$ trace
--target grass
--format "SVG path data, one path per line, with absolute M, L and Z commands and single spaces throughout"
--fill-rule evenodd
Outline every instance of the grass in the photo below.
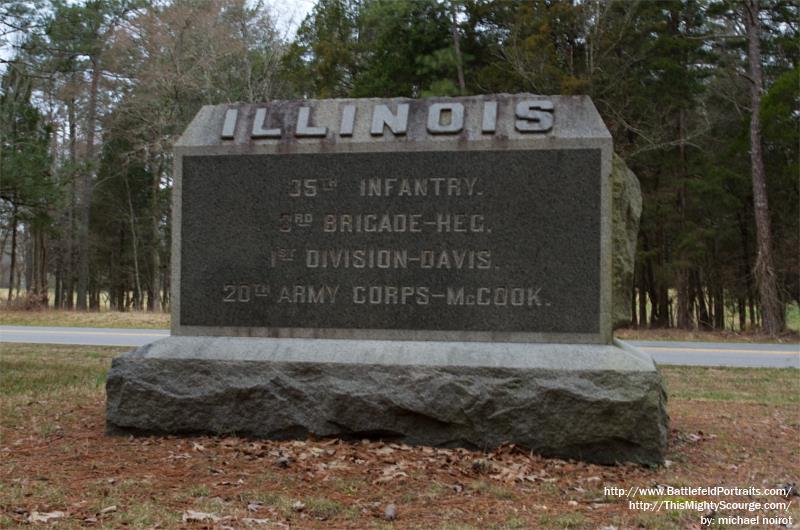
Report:
M 18 344 L 1 344 L 0 350 L 0 417 L 2 424 L 0 431 L 0 443 L 4 443 L 8 430 L 28 423 L 40 438 L 48 438 L 61 432 L 62 428 L 57 418 L 48 413 L 55 403 L 66 401 L 83 402 L 101 392 L 112 357 L 128 349 L 127 348 Z
M 162 329 L 170 327 L 170 314 L 157 312 L 124 312 L 110 311 L 92 312 L 57 310 L 33 310 L 29 311 L 19 310 L 0 309 L 0 325 L 78 327 L 121 328 Z
M 513 453 L 505 457 L 479 452 L 451 452 L 441 456 L 423 448 L 409 448 L 376 457 L 369 443 L 269 442 L 210 437 L 108 437 L 103 434 L 104 381 L 111 359 L 126 348 L 13 344 L 0 344 L 0 528 L 17 528 L 24 524 L 24 513 L 62 510 L 69 515 L 47 526 L 75 530 L 87 526 L 86 518 L 95 519 L 92 528 L 215 528 L 224 526 L 247 528 L 246 518 L 266 519 L 295 528 L 594 529 L 601 527 L 679 529 L 696 525 L 697 514 L 690 511 L 647 513 L 630 510 L 624 502 L 607 502 L 593 508 L 605 485 L 643 485 L 661 484 L 697 486 L 713 484 L 756 485 L 792 482 L 800 475 L 796 445 L 800 430 L 800 372 L 793 369 L 714 368 L 669 366 L 661 368 L 668 390 L 671 421 L 670 468 L 647 469 L 635 466 L 596 466 Z M 529 473 L 545 479 L 532 482 L 493 479 L 491 469 L 475 469 L 479 459 L 501 466 L 533 466 Z M 384 467 L 402 461 L 409 469 L 408 477 L 376 487 L 374 481 Z M 224 519 L 217 523 L 182 523 L 181 516 L 187 509 L 212 513 Z M 390 501 L 398 507 L 397 521 L 383 521 L 383 510 Z M 293 451 L 289 467 L 277 467 L 275 457 Z M 798 508 L 794 505 L 788 514 L 798 518 Z M 256 500 L 262 504 L 251 511 L 249 505 Z M 113 505 L 118 509 L 101 514 L 103 509 Z M 192 449 L 196 440 L 204 449 Z
M 478 480 L 473 482 L 469 485 L 471 489 L 484 494 L 487 494 L 499 500 L 515 500 L 516 498 L 515 493 L 507 488 L 495 484 L 486 480 Z
M 619 339 L 633 341 L 664 341 L 697 342 L 740 343 L 767 343 L 790 344 L 800 343 L 800 333 L 788 329 L 776 337 L 757 332 L 748 331 L 744 332 L 735 332 L 728 330 L 688 330 L 672 328 L 655 328 L 649 329 L 622 328 L 614 330 L 614 336 Z
M 95 390 L 105 384 L 105 376 L 113 356 L 130 348 L 98 347 L 82 347 L 51 345 L 18 344 L 5 344 L 0 349 L 0 394 L 5 398 L 17 398 L 21 395 L 34 398 L 49 394 L 54 394 L 68 389 Z
M 321 519 L 329 519 L 338 515 L 344 511 L 345 507 L 337 501 L 322 497 L 308 497 L 303 501 L 305 505 L 304 510 L 313 517 Z
M 787 328 L 796 332 L 800 332 L 800 307 L 797 303 L 787 304 L 786 320 Z
M 584 516 L 579 513 L 572 513 L 574 514 L 546 515 L 540 516 L 538 520 L 543 528 L 550 528 L 573 529 L 582 527 L 584 520 Z
M 677 366 L 662 366 L 660 369 L 665 380 L 669 395 L 673 399 L 722 401 L 741 403 L 758 403 L 774 405 L 800 405 L 800 372 L 794 368 L 777 369 L 759 368 L 697 367 Z

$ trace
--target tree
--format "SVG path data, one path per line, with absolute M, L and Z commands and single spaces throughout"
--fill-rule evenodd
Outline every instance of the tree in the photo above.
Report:
M 147 195 L 149 200 L 145 209 L 150 222 L 129 238 L 132 244 L 142 243 L 143 263 L 147 263 L 146 287 L 148 309 L 160 309 L 166 302 L 168 267 L 161 265 L 168 263 L 169 201 L 168 191 L 171 181 L 172 145 L 202 105 L 236 101 L 263 101 L 272 98 L 280 87 L 276 74 L 282 51 L 272 19 L 262 4 L 250 6 L 242 0 L 207 0 L 200 5 L 195 2 L 180 2 L 151 9 L 130 21 L 137 30 L 125 38 L 119 38 L 112 50 L 119 63 L 117 69 L 136 82 L 126 91 L 121 103 L 107 124 L 112 142 L 123 151 L 127 161 L 122 167 L 141 165 L 145 174 L 150 177 Z M 132 174 L 118 174 L 130 187 L 137 181 Z M 138 263 L 135 282 L 139 282 Z
M 289 47 L 283 59 L 283 75 L 290 83 L 290 92 L 294 95 L 302 97 L 343 97 L 351 92 L 356 69 L 358 38 L 356 23 L 358 5 L 355 0 L 318 0 L 311 12 L 303 21 L 298 29 L 295 40 Z
M 20 61 L 10 61 L 9 66 L 0 83 L 0 202 L 10 206 L 9 231 L 11 235 L 11 245 L 8 300 L 12 298 L 15 274 L 19 277 L 21 272 L 17 270 L 18 236 L 23 222 L 28 229 L 33 251 L 30 257 L 31 277 L 27 285 L 29 297 L 33 303 L 47 305 L 48 299 L 47 270 L 47 234 L 51 219 L 51 205 L 55 200 L 57 190 L 51 177 L 49 151 L 50 127 L 43 123 L 41 113 L 31 104 L 32 90 L 32 81 Z M 4 238 L 2 248 L 6 249 Z
M 54 13 L 48 22 L 46 50 L 55 54 L 62 64 L 77 72 L 88 71 L 89 83 L 85 127 L 84 167 L 77 182 L 78 238 L 78 254 L 77 309 L 86 309 L 89 289 L 90 257 L 89 228 L 92 192 L 97 164 L 95 159 L 98 118 L 97 108 L 106 50 L 108 41 L 119 25 L 133 10 L 140 6 L 140 0 L 120 0 L 108 1 L 90 0 L 83 4 L 75 4 L 56 0 L 53 6 Z
M 774 337 L 785 328 L 785 311 L 779 294 L 777 277 L 772 252 L 772 234 L 762 147 L 761 124 L 761 95 L 763 88 L 761 45 L 760 14 L 759 0 L 745 0 L 743 7 L 743 16 L 747 32 L 748 50 L 749 78 L 751 86 L 750 147 L 751 169 L 756 230 L 757 254 L 755 269 L 755 274 L 759 291 L 764 330 Z
M 770 201 L 771 224 L 775 240 L 781 243 L 773 248 L 776 268 L 780 285 L 784 286 L 786 293 L 800 305 L 800 264 L 797 258 L 800 253 L 800 184 L 797 177 L 797 169 L 800 165 L 800 114 L 796 113 L 797 102 L 800 98 L 800 69 L 796 66 L 778 77 L 764 96 L 761 103 L 761 118 L 766 172 L 770 177 L 767 184 Z

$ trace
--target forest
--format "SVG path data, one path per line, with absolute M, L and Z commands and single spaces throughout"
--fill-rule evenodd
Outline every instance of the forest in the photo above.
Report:
M 629 317 L 634 327 L 763 331 L 774 336 L 785 330 L 787 309 L 800 304 L 800 66 L 800 3 L 782 0 L 318 0 L 293 32 L 280 25 L 272 7 L 257 0 L 6 0 L 0 8 L 0 288 L 10 307 L 51 307 L 80 310 L 169 310 L 171 145 L 203 104 L 301 98 L 454 96 L 486 93 L 585 94 L 591 96 L 614 139 L 615 150 L 640 179 L 644 199 Z

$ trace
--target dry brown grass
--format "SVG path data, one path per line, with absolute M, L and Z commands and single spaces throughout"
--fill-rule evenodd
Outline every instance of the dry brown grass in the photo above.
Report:
M 60 326 L 67 327 L 134 328 L 157 329 L 170 327 L 170 313 L 154 312 L 142 312 L 136 311 L 128 312 L 106 311 L 99 312 L 55 310 L 18 310 L 0 309 L 0 325 Z
M 766 334 L 751 332 L 715 331 L 684 330 L 678 329 L 644 329 L 623 328 L 615 330 L 614 335 L 618 338 L 625 340 L 656 341 L 719 342 L 766 343 L 800 343 L 800 332 L 789 330 L 778 337 L 772 337 Z

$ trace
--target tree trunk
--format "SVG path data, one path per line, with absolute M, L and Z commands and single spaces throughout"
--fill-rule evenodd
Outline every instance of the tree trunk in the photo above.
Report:
M 136 292 L 135 303 L 135 309 L 140 310 L 143 298 L 140 277 L 140 273 L 138 259 L 138 241 L 135 222 L 135 214 L 132 202 L 130 189 L 126 175 L 125 180 L 125 185 L 129 210 L 129 219 L 131 228 L 132 240 L 132 246 L 134 265 L 134 276 Z
M 15 202 L 12 211 L 11 236 L 11 246 L 9 270 L 9 274 L 8 295 L 7 299 L 9 303 L 11 302 L 13 289 L 14 285 L 14 281 L 16 262 L 17 235 L 18 223 L 18 207 Z
M 34 255 L 34 239 L 31 233 L 30 223 L 29 222 L 27 228 L 23 230 L 23 236 L 24 240 L 23 247 L 23 260 L 26 296 L 29 304 L 31 301 L 31 296 L 33 293 L 33 281 Z
M 161 288 L 161 266 L 160 251 L 161 245 L 160 222 L 161 213 L 159 200 L 162 169 L 162 157 L 158 157 L 159 161 L 155 166 L 151 184 L 151 236 L 152 240 L 151 259 L 151 268 L 152 272 L 150 302 L 150 310 L 155 311 L 162 311 Z
M 22 275 L 20 272 L 17 272 L 15 280 L 15 298 L 19 299 L 21 287 L 21 283 Z
M 766 181 L 761 142 L 760 109 L 761 92 L 763 84 L 761 63 L 760 38 L 759 0 L 746 0 L 744 4 L 744 15 L 748 41 L 748 56 L 750 71 L 751 93 L 750 146 L 751 170 L 756 230 L 757 254 L 754 272 L 758 288 L 764 331 L 773 337 L 784 330 L 785 324 L 784 308 L 779 295 L 777 277 L 773 263 L 770 221 L 766 186 Z
M 682 267 L 678 272 L 677 287 L 677 327 L 681 329 L 692 329 L 694 325 L 692 317 L 692 307 L 690 291 L 689 273 L 688 269 Z
M 647 306 L 646 291 L 644 274 L 640 274 L 640 286 L 638 291 L 639 313 L 639 327 L 643 329 L 647 328 L 648 324 L 647 311 Z
M 670 303 L 668 289 L 664 286 L 659 285 L 657 289 L 657 294 L 656 298 L 658 302 L 658 312 L 656 326 L 662 328 L 670 328 Z
M 714 328 L 718 330 L 725 330 L 724 307 L 724 292 L 718 280 L 713 287 L 714 297 Z
M 86 309 L 88 291 L 89 287 L 89 263 L 90 259 L 89 230 L 93 177 L 95 169 L 94 148 L 96 121 L 96 111 L 100 77 L 101 73 L 97 57 L 92 57 L 92 71 L 87 116 L 87 131 L 86 164 L 80 180 L 80 203 L 78 235 L 79 242 L 78 249 L 78 264 L 77 309 L 82 310 Z
M 457 16 L 455 4 L 455 0 L 450 0 L 451 32 L 456 62 L 457 76 L 460 95 L 466 95 L 466 88 L 463 67 L 463 59 L 460 47 L 460 37 L 458 31 L 457 20 Z
M 58 309 L 61 308 L 63 300 L 62 286 L 63 276 L 62 278 L 63 272 L 62 263 L 63 259 L 63 249 L 59 249 L 59 253 L 62 254 L 58 259 L 56 266 L 55 277 L 54 298 L 54 308 Z
M 711 321 L 707 307 L 705 294 L 699 271 L 695 269 L 692 271 L 692 275 L 694 287 L 694 291 L 698 310 L 698 322 L 700 329 L 707 330 L 711 330 Z
M 69 180 L 69 200 L 66 223 L 66 250 L 65 267 L 63 287 L 64 291 L 62 303 L 65 309 L 72 309 L 74 305 L 75 273 L 75 261 L 74 242 L 75 236 L 74 223 L 76 208 L 76 186 L 74 177 Z M 75 171 L 77 162 L 77 126 L 75 112 L 75 101 L 72 97 L 68 102 L 69 140 L 69 154 L 73 172 Z
M 686 136 L 686 114 L 685 109 L 679 108 L 677 114 L 678 157 L 679 161 L 680 184 L 677 190 L 678 222 L 678 229 L 681 234 L 685 231 L 686 217 L 686 201 L 687 195 L 686 182 L 688 178 L 688 164 L 685 140 Z M 677 317 L 676 327 L 683 329 L 691 329 L 695 326 L 691 318 L 692 306 L 692 298 L 690 294 L 689 267 L 687 258 L 679 254 L 677 257 L 680 263 L 677 274 Z M 679 4 L 671 4 L 670 15 L 670 33 L 675 36 L 679 34 L 680 22 Z
M 31 233 L 31 283 L 27 286 L 28 290 L 31 294 L 31 300 L 35 305 L 47 308 L 49 303 L 48 283 L 47 272 L 47 237 L 44 228 L 32 228 Z
M 737 305 L 739 321 L 739 330 L 743 332 L 746 328 L 746 320 L 745 303 L 744 298 L 740 297 L 737 300 Z

